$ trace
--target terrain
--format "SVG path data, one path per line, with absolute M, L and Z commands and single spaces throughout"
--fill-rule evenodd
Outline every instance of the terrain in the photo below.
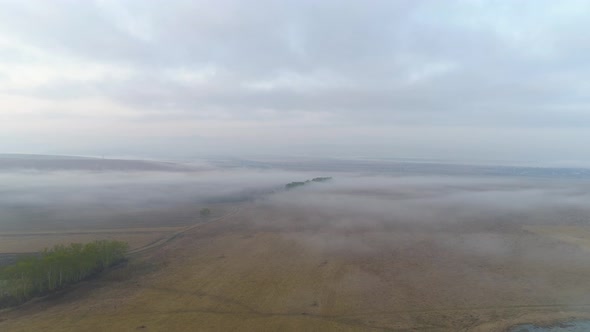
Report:
M 527 322 L 550 322 L 563 319 L 590 317 L 589 280 L 590 271 L 588 183 L 583 180 L 498 177 L 383 175 L 372 176 L 337 173 L 332 181 L 267 194 L 248 200 L 226 202 L 213 210 L 219 214 L 213 222 L 204 223 L 195 218 L 173 239 L 133 256 L 128 263 L 64 292 L 0 313 L 0 331 L 127 331 L 132 330 L 215 331 L 504 331 L 515 324 Z M 267 170 L 265 186 L 284 180 L 284 176 L 272 176 Z M 253 188 L 241 181 L 231 181 L 231 186 Z M 166 227 L 166 215 L 162 214 L 162 227 Z M 252 174 L 242 172 L 242 177 L 249 178 Z
M 102 171 L 106 170 L 133 171 L 188 171 L 197 169 L 194 166 L 182 165 L 176 163 L 156 161 L 143 160 L 109 159 L 89 157 L 71 156 L 35 155 L 13 154 L 0 154 L 0 170 L 50 170 L 83 170 Z

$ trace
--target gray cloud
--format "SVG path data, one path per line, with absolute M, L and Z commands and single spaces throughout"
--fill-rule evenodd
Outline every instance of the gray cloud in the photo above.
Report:
M 434 137 L 424 143 L 410 135 L 403 137 L 403 147 L 390 146 L 391 154 L 410 155 L 429 146 L 441 148 L 441 130 L 449 126 L 495 129 L 498 136 L 507 137 L 507 129 L 554 130 L 577 128 L 574 137 L 557 139 L 553 150 L 563 149 L 589 137 L 583 131 L 590 123 L 587 77 L 590 73 L 586 43 L 588 4 L 582 1 L 524 1 L 502 5 L 491 1 L 367 1 L 258 1 L 254 3 L 239 1 L 174 1 L 164 4 L 154 1 L 90 1 L 80 2 L 4 1 L 0 19 L 0 48 L 4 50 L 0 68 L 0 93 L 40 103 L 32 107 L 38 121 L 47 113 L 67 115 L 70 126 L 91 126 L 75 118 L 81 114 L 98 114 L 114 105 L 126 110 L 102 115 L 105 125 L 118 122 L 122 127 L 103 135 L 121 135 L 131 130 L 149 136 L 141 123 L 169 121 L 161 127 L 164 137 L 176 133 L 175 121 L 193 125 L 196 132 L 208 121 L 217 121 L 218 133 L 232 131 L 234 127 L 247 125 L 251 130 L 263 133 L 253 122 L 295 127 L 304 144 L 310 145 L 321 131 L 336 134 L 347 127 L 361 125 L 365 131 L 390 126 L 392 133 L 402 127 Z M 580 159 L 584 156 L 572 153 L 544 156 L 544 150 L 532 151 L 523 158 L 551 160 Z M 508 146 L 499 147 L 478 136 L 484 150 L 502 150 L 491 158 L 519 155 Z M 90 104 L 99 100 L 106 105 L 92 111 L 65 103 L 73 100 Z M 464 144 L 468 136 L 450 140 L 469 155 L 483 154 Z M 394 137 L 386 135 L 363 143 L 378 146 Z M 261 141 L 288 142 L 282 137 L 266 133 Z M 535 145 L 536 139 L 522 133 L 512 138 Z M 20 103 L 2 106 L 20 117 Z M 341 149 L 354 142 L 341 135 L 338 141 Z M 14 64 L 33 71 L 23 78 Z M 35 130 L 28 124 L 21 124 L 27 135 Z M 42 128 L 48 132 L 56 129 L 49 121 Z M 248 147 L 271 150 L 258 142 Z M 212 140 L 219 138 L 212 134 L 204 134 Z M 150 154 L 145 149 L 136 153 Z

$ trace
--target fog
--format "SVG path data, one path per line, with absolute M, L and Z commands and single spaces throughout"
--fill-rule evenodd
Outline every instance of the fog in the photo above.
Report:
M 478 227 L 492 226 L 501 223 L 521 224 L 525 223 L 540 224 L 585 223 L 590 211 L 588 204 L 590 198 L 589 183 L 570 180 L 551 180 L 503 178 L 495 177 L 480 178 L 474 177 L 447 177 L 425 176 L 392 177 L 380 176 L 366 177 L 350 176 L 338 178 L 328 185 L 307 186 L 298 191 L 285 192 L 269 198 L 267 204 L 337 215 L 357 226 L 376 221 L 417 227 L 444 228 L 450 224 L 465 223 L 478 223 Z
M 257 207 L 249 215 L 245 212 L 244 222 L 256 223 L 257 229 L 284 235 L 286 239 L 295 241 L 304 247 L 331 255 L 360 255 L 358 259 L 384 264 L 390 255 L 408 255 L 419 261 L 424 260 L 435 266 L 447 264 L 458 269 L 473 269 L 470 264 L 497 265 L 501 268 L 521 266 L 512 272 L 520 276 L 498 275 L 497 271 L 464 272 L 475 278 L 499 278 L 508 283 L 497 287 L 515 286 L 526 273 L 517 269 L 529 269 L 536 274 L 526 281 L 548 288 L 553 287 L 545 282 L 547 278 L 557 278 L 558 269 L 567 269 L 571 274 L 590 264 L 587 249 L 568 242 L 526 231 L 527 227 L 587 226 L 590 213 L 590 183 L 558 179 L 547 180 L 528 178 L 409 176 L 357 176 L 350 174 L 341 174 L 331 182 L 312 185 L 271 195 L 257 201 Z
M 590 182 L 571 179 L 547 179 L 461 176 L 361 175 L 351 172 L 322 173 L 286 171 L 278 169 L 265 169 L 211 168 L 186 172 L 120 171 L 52 171 L 6 170 L 0 172 L 0 215 L 0 229 L 38 230 L 54 227 L 55 222 L 84 225 L 92 218 L 96 227 L 102 217 L 107 224 L 116 214 L 141 213 L 148 214 L 159 210 L 172 212 L 181 207 L 195 209 L 211 204 L 255 201 L 261 206 L 304 212 L 307 218 L 330 221 L 339 227 L 370 227 L 380 225 L 429 230 L 440 230 L 452 225 L 462 225 L 465 229 L 476 228 L 520 227 L 524 224 L 580 224 L 586 222 L 590 211 Z M 301 181 L 323 175 L 331 175 L 335 178 L 328 183 L 315 183 L 284 192 L 284 185 L 292 181 Z M 160 220 L 161 225 L 166 225 L 169 220 Z
M 211 171 L 180 173 L 160 172 L 86 172 L 82 171 L 40 172 L 22 172 L 0 173 L 0 180 L 4 185 L 1 192 L 5 195 L 2 202 L 41 204 L 60 202 L 85 203 L 92 203 L 107 202 L 120 203 L 127 202 L 139 204 L 153 201 L 173 202 L 190 200 L 197 201 L 236 194 L 249 190 L 256 190 L 273 188 L 302 175 L 291 172 L 278 172 L 266 173 L 254 171 L 247 172 L 218 170 Z
M 38 231 L 58 228 L 103 227 L 118 225 L 129 225 L 131 218 L 135 227 L 143 224 L 165 226 L 192 223 L 190 214 L 197 215 L 199 209 L 209 205 L 229 202 L 236 203 L 255 198 L 259 195 L 283 188 L 284 184 L 296 179 L 305 179 L 309 175 L 302 173 L 282 171 L 267 172 L 248 170 L 213 170 L 182 172 L 122 171 L 52 171 L 6 170 L 0 172 L 0 181 L 3 185 L 0 189 L 0 230 Z
M 404 303 L 473 301 L 474 307 L 502 303 L 520 304 L 524 301 L 570 304 L 588 303 L 590 299 L 576 289 L 586 277 L 590 263 L 589 249 L 585 240 L 590 212 L 590 183 L 578 180 L 492 177 L 388 176 L 359 176 L 342 174 L 330 183 L 310 185 L 296 190 L 277 193 L 258 201 L 255 209 L 245 212 L 244 222 L 255 222 L 258 231 L 276 234 L 329 261 L 343 259 L 360 268 L 360 272 L 339 281 L 343 289 L 348 289 L 347 282 L 352 280 L 360 295 L 391 287 L 388 280 L 392 280 L 410 294 Z
M 290 171 L 282 169 L 209 165 L 192 171 L 55 171 L 5 170 L 0 173 L 0 235 L 39 232 L 43 238 L 50 232 L 121 228 L 136 229 L 150 227 L 194 225 L 200 223 L 199 209 L 209 207 L 215 216 L 230 215 L 199 226 L 155 251 L 165 266 L 178 266 L 180 276 L 189 276 L 184 270 L 188 257 L 194 257 L 194 271 L 207 270 L 196 261 L 214 265 L 215 276 L 204 277 L 209 282 L 222 270 L 237 278 L 232 284 L 239 284 L 245 280 L 259 282 L 270 289 L 292 277 L 300 283 L 293 286 L 299 294 L 311 293 L 301 304 L 289 297 L 271 296 L 283 305 L 297 306 L 297 315 L 314 302 L 321 306 L 341 296 L 353 312 L 392 310 L 435 310 L 449 308 L 515 308 L 538 304 L 559 305 L 560 309 L 588 304 L 590 300 L 584 291 L 590 264 L 587 227 L 590 214 L 590 181 L 586 178 L 560 177 L 445 175 L 392 172 L 342 171 L 311 171 Z M 332 181 L 312 182 L 287 190 L 285 184 L 330 175 Z M 447 319 L 434 315 L 433 322 Z M 313 291 L 318 281 L 319 296 Z M 167 267 L 172 276 L 175 268 Z

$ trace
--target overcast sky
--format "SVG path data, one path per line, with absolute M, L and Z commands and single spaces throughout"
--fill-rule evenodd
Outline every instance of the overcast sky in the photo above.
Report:
M 45 153 L 176 158 L 215 154 L 240 156 L 269 154 L 353 157 L 396 157 L 533 162 L 549 164 L 590 165 L 590 1 L 419 1 L 267 0 L 217 1 L 56 1 L 0 0 L 0 152 Z

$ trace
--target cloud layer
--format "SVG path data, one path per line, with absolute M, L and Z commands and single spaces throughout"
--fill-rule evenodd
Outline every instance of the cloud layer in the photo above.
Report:
M 587 140 L 590 115 L 587 110 L 588 43 L 587 2 L 523 1 L 505 4 L 492 1 L 269 1 L 172 1 L 165 4 L 155 1 L 128 1 L 100 1 L 3 1 L 0 16 L 0 97 L 1 149 L 16 152 L 41 152 L 97 154 L 174 155 L 285 153 L 285 145 L 290 145 L 289 153 L 421 157 L 460 159 L 518 159 L 558 162 L 586 163 L 580 143 Z

